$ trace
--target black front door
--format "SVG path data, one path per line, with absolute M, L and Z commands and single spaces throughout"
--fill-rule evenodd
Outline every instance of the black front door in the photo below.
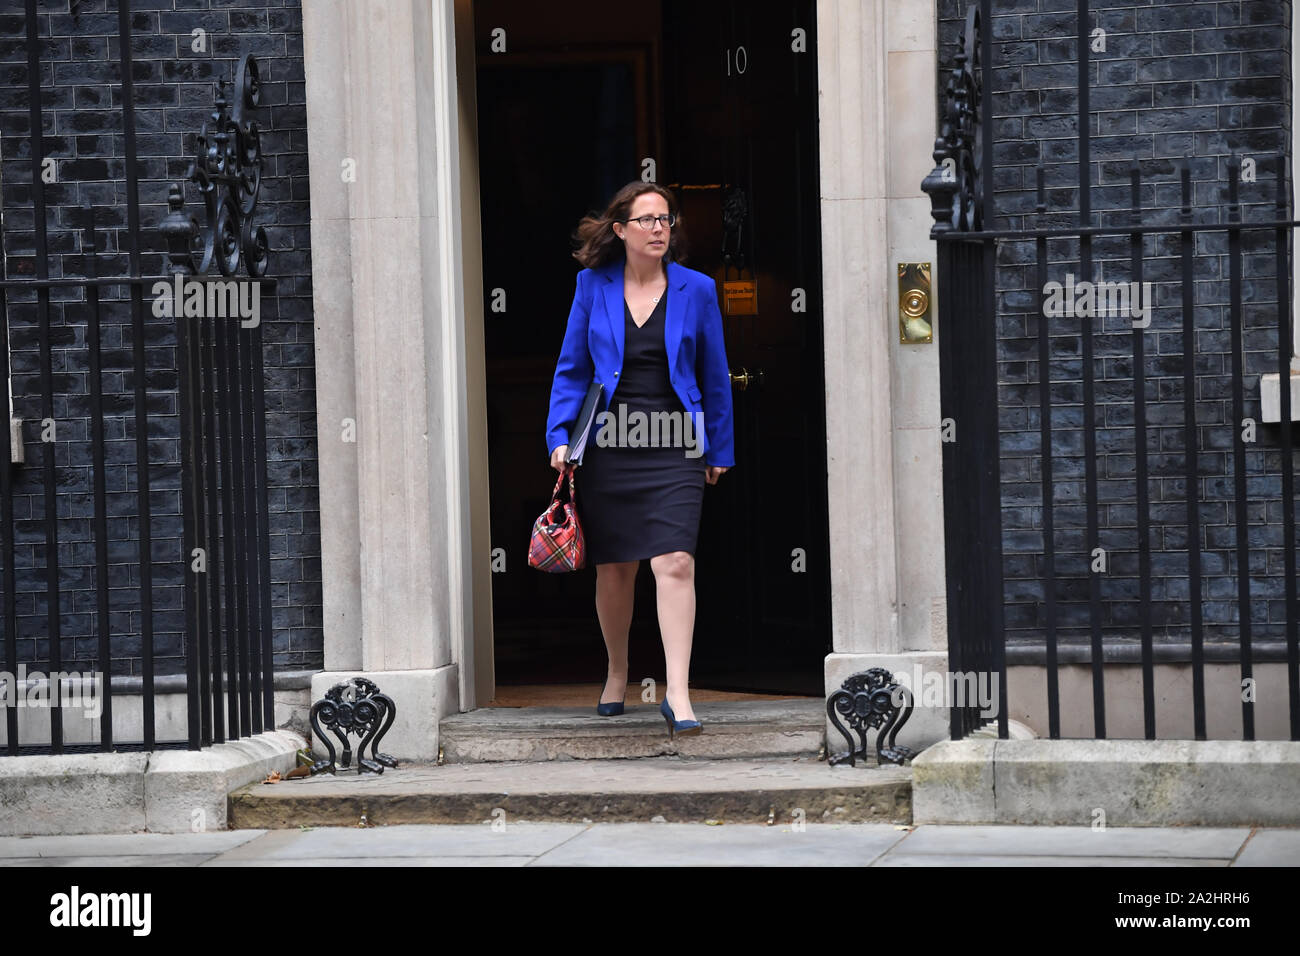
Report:
M 621 10 L 597 3 L 566 6 L 564 22 L 540 15 L 533 4 L 498 1 L 475 4 L 489 426 L 496 678 L 503 683 L 599 680 L 606 662 L 594 608 L 595 570 L 552 576 L 527 567 L 526 544 L 532 522 L 545 506 L 556 474 L 547 466 L 544 432 L 550 385 L 578 270 L 568 239 L 582 213 L 601 208 L 625 181 L 652 177 L 677 195 L 689 244 L 685 265 L 716 277 L 733 380 L 737 466 L 706 490 L 697 557 L 697 612 L 691 683 L 712 688 L 821 694 L 823 657 L 830 651 L 829 594 L 817 158 L 817 95 L 813 4 L 763 5 L 761 17 L 742 2 L 702 6 L 673 0 Z M 649 561 L 642 562 L 632 634 L 632 679 L 663 674 Z

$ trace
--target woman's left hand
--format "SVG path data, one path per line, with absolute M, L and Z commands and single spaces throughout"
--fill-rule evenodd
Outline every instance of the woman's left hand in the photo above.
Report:
M 716 484 L 720 476 L 728 470 L 728 466 L 708 466 L 706 472 L 706 480 L 708 484 Z

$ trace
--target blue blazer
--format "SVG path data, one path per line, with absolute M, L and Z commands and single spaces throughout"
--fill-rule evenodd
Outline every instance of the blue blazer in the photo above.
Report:
M 706 465 L 734 467 L 734 451 L 731 383 L 714 278 L 671 261 L 667 263 L 665 339 L 671 383 L 687 412 L 703 414 L 702 454 Z M 548 454 L 560 445 L 569 443 L 570 433 L 590 385 L 597 380 L 605 385 L 605 409 L 616 394 L 624 353 L 624 258 L 601 267 L 578 272 L 576 290 L 553 382 L 547 423 Z

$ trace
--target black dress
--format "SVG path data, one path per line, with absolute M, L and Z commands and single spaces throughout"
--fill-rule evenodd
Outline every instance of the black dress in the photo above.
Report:
M 688 413 L 671 386 L 665 342 L 667 289 L 644 325 L 638 328 L 625 301 L 625 342 L 623 367 L 608 404 L 609 422 L 603 444 L 594 423 L 577 476 L 577 507 L 586 543 L 588 564 L 637 560 L 675 551 L 695 552 L 707 465 L 699 451 L 700 442 L 692 420 L 687 431 Z M 618 426 L 621 405 L 626 406 L 626 422 L 636 423 L 634 412 L 642 412 L 647 423 L 657 422 L 651 412 L 675 412 L 676 431 L 648 425 L 643 436 L 630 427 L 621 435 Z M 650 443 L 657 431 L 659 448 Z

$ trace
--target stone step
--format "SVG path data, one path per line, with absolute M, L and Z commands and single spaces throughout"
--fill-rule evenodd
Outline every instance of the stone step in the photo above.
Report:
M 695 717 L 705 725 L 703 734 L 671 740 L 657 703 L 628 705 L 624 714 L 616 717 L 597 716 L 594 701 L 589 708 L 559 707 L 486 707 L 441 719 L 438 730 L 444 764 L 504 761 L 536 761 L 656 757 L 668 755 L 715 758 L 750 758 L 788 756 L 816 756 L 824 745 L 825 703 L 819 698 L 694 703 Z
M 604 759 L 406 765 L 374 775 L 349 771 L 245 787 L 230 795 L 230 829 L 346 826 L 407 824 L 422 823 L 614 822 L 671 822 L 770 823 L 787 826 L 798 821 L 812 823 L 911 822 L 911 767 L 834 766 L 812 757 L 719 760 L 666 757 L 640 760 Z

